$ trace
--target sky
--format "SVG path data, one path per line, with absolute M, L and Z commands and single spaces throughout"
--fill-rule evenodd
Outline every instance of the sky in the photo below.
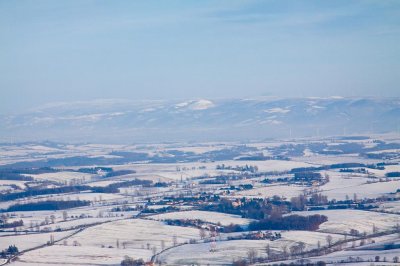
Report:
M 10 1 L 0 0 L 0 113 L 17 112 L 51 102 L 75 101 L 107 98 L 136 100 L 149 99 L 239 98 L 263 96 L 307 97 L 312 96 L 374 96 L 395 97 L 400 95 L 400 1 L 394 0 L 332 1 L 240 0 L 187 0 L 151 1 L 53 0 Z

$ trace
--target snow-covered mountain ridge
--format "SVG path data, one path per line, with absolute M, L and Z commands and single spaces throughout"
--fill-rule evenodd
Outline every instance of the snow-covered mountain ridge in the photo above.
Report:
M 265 98 L 243 99 L 201 99 L 182 101 L 140 101 L 118 100 L 99 100 L 65 103 L 55 103 L 41 106 L 20 114 L 0 116 L 1 126 L 0 136 L 5 142 L 9 139 L 21 141 L 26 140 L 100 141 L 131 141 L 210 140 L 232 140 L 259 139 L 275 137 L 299 137 L 303 136 L 378 133 L 396 131 L 400 122 L 400 98 L 354 98 L 331 97 L 327 98 Z

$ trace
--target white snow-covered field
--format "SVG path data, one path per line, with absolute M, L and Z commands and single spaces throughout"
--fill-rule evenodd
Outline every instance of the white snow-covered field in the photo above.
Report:
M 381 160 L 371 159 L 359 157 L 357 153 L 352 155 L 348 154 L 344 155 L 333 155 L 311 154 L 313 155 L 307 154 L 310 156 L 303 156 L 290 158 L 294 161 L 308 163 L 310 163 L 318 165 L 327 165 L 341 163 L 361 163 L 370 164 L 381 162 Z
M 306 258 L 314 262 L 321 261 L 325 261 L 329 265 L 336 265 L 357 266 L 368 266 L 373 265 L 378 266 L 382 266 L 399 265 L 399 263 L 393 263 L 393 257 L 400 257 L 400 249 L 393 249 L 391 250 L 347 250 L 334 252 L 324 256 L 321 256 L 309 258 Z M 350 257 L 354 259 L 357 258 L 361 258 L 364 262 L 342 263 L 341 265 L 341 261 L 347 261 Z M 375 262 L 375 257 L 380 256 L 380 262 Z M 386 262 L 382 261 L 386 258 Z M 290 262 L 285 261 L 289 264 Z
M 167 225 L 162 222 L 150 220 L 138 219 L 131 219 L 127 220 L 124 220 L 112 222 L 92 227 L 73 237 L 71 241 L 77 240 L 82 246 L 93 246 L 110 245 L 115 246 L 117 239 L 121 242 L 127 242 L 127 247 L 132 248 L 141 248 L 149 244 L 156 247 L 160 250 L 162 240 L 164 240 L 167 247 L 172 245 L 174 235 L 176 235 L 178 244 L 191 240 L 190 239 L 199 239 L 199 230 L 194 228 L 187 227 L 171 226 Z
M 400 214 L 400 201 L 396 201 L 392 202 L 385 202 L 380 204 L 379 206 L 379 210 L 381 210 L 387 212 L 393 213 Z
M 117 194 L 103 193 L 95 193 L 84 192 L 80 193 L 58 194 L 44 195 L 32 197 L 28 199 L 17 200 L 11 201 L 0 202 L 0 209 L 5 209 L 13 205 L 18 203 L 20 204 L 36 202 L 50 200 L 85 200 L 93 202 L 110 201 L 116 200 L 121 200 L 125 197 Z
M 132 217 L 139 212 L 135 211 L 111 212 L 112 206 L 87 206 L 83 207 L 65 210 L 49 211 L 29 211 L 11 212 L 12 216 L 7 220 L 10 222 L 22 220 L 25 224 L 17 229 L 22 230 L 30 229 L 31 225 L 39 224 L 41 228 L 48 227 L 52 229 L 59 227 L 62 229 L 67 229 L 71 227 L 86 224 L 94 223 L 102 221 Z M 67 215 L 67 220 L 63 221 L 63 212 L 65 211 Z M 46 221 L 46 216 L 49 224 L 45 225 L 40 225 L 42 223 Z M 54 224 L 52 224 L 51 216 L 54 216 Z M 82 217 L 78 219 L 77 217 Z
M 327 234 L 317 232 L 299 231 L 286 231 L 282 233 L 282 238 L 274 241 L 264 240 L 242 240 L 220 241 L 216 241 L 216 249 L 214 252 L 210 252 L 210 243 L 204 243 L 184 245 L 167 250 L 157 257 L 159 259 L 168 265 L 191 265 L 192 263 L 198 265 L 227 265 L 231 264 L 233 260 L 246 259 L 249 250 L 255 250 L 259 256 L 266 256 L 265 251 L 266 244 L 268 244 L 273 252 L 282 252 L 283 247 L 286 246 L 288 250 L 293 245 L 301 241 L 305 243 L 305 250 L 317 247 L 319 241 L 323 247 L 326 243 Z M 334 242 L 340 239 L 340 236 L 332 235 Z
M 322 191 L 322 194 L 328 196 L 328 199 L 344 200 L 348 196 L 353 199 L 353 195 L 356 194 L 358 199 L 371 198 L 377 198 L 386 194 L 396 192 L 397 189 L 400 189 L 400 180 L 396 180 L 385 182 L 368 183 L 357 185 L 350 181 L 346 184 L 346 180 L 343 180 L 343 188 L 338 188 Z M 324 189 L 324 186 L 321 188 Z
M 32 175 L 34 174 L 28 175 L 30 176 L 37 180 L 45 180 L 57 182 L 62 183 L 67 183 L 72 180 L 76 180 L 89 181 L 92 179 L 93 175 L 91 174 L 78 172 L 62 171 L 60 172 L 51 173 L 47 173 Z
M 38 246 L 45 244 L 50 240 L 50 235 L 54 236 L 54 240 L 58 240 L 73 233 L 75 231 L 71 230 L 72 231 L 54 232 L 50 233 L 26 234 L 20 234 L 12 236 L 4 236 L 0 237 L 0 251 L 6 248 L 10 245 L 16 245 L 20 251 Z
M 248 190 L 238 191 L 240 192 L 235 193 L 234 197 L 240 197 L 263 198 L 268 198 L 272 197 L 276 195 L 284 198 L 289 199 L 292 197 L 295 197 L 301 194 L 303 194 L 304 190 L 308 190 L 308 187 L 306 187 L 295 185 L 269 185 L 267 186 L 259 187 Z
M 67 246 L 60 244 L 46 247 L 42 249 L 31 251 L 19 257 L 20 261 L 17 261 L 9 265 L 16 266 L 39 265 L 61 265 L 65 266 L 88 265 L 120 265 L 120 263 L 126 255 L 137 259 L 142 258 L 146 259 L 150 258 L 152 254 L 152 250 L 129 248 L 130 249 L 116 248 L 111 248 L 105 247 L 105 248 L 90 246 L 74 246 L 69 241 Z
M 87 185 L 91 187 L 105 187 L 111 184 L 118 183 L 122 182 L 122 180 L 101 180 L 103 181 L 99 181 L 91 182 L 84 185 Z
M 237 215 L 228 214 L 216 212 L 200 211 L 195 210 L 191 211 L 174 212 L 155 215 L 148 218 L 155 220 L 178 219 L 198 219 L 207 222 L 211 223 L 216 224 L 220 223 L 221 225 L 226 226 L 232 224 L 247 225 L 253 220 L 242 218 Z
M 189 163 L 156 164 L 146 164 L 140 163 L 136 164 L 116 165 L 111 165 L 109 166 L 116 170 L 135 170 L 136 174 L 129 175 L 132 177 L 149 176 L 154 176 L 153 180 L 157 180 L 157 177 L 165 178 L 171 180 L 178 180 L 182 178 L 184 179 L 207 175 L 212 176 L 229 173 L 234 173 L 234 170 L 216 170 L 216 166 L 224 164 L 226 167 L 230 166 L 232 167 L 250 165 L 258 167 L 260 172 L 264 171 L 268 172 L 273 171 L 287 171 L 293 168 L 316 166 L 313 164 L 294 161 L 278 160 L 256 161 L 244 161 L 228 160 L 230 161 L 207 162 L 201 163 L 197 162 Z M 176 170 L 180 167 L 180 171 Z M 203 167 L 206 169 L 199 169 Z
M 395 192 L 400 186 L 400 180 L 392 180 L 388 181 L 378 182 L 380 180 L 368 178 L 368 176 L 364 174 L 356 173 L 343 173 L 336 171 L 321 171 L 322 175 L 329 174 L 329 182 L 318 188 L 324 195 L 328 196 L 328 199 L 345 200 L 347 196 L 352 199 L 355 193 L 358 199 L 371 198 L 376 198 L 381 196 L 385 194 Z
M 385 177 L 385 174 L 389 172 L 400 172 L 400 165 L 384 165 L 385 169 L 384 170 L 372 169 L 368 169 L 367 168 L 368 172 L 372 173 L 378 177 Z M 400 155 L 400 152 L 399 153 Z
M 11 186 L 13 185 L 17 186 L 20 189 L 24 189 L 26 188 L 26 184 L 24 184 L 28 181 L 9 180 L 0 180 L 0 192 L 11 191 L 16 190 Z
M 26 253 L 19 258 L 24 262 L 39 263 L 62 264 L 67 261 L 69 263 L 76 263 L 80 265 L 88 264 L 91 265 L 97 264 L 102 265 L 119 264 L 125 254 L 135 258 L 142 258 L 148 261 L 153 253 L 153 249 L 160 252 L 162 245 L 165 248 L 171 247 L 175 236 L 178 244 L 187 242 L 191 239 L 199 239 L 199 230 L 193 228 L 174 226 L 169 226 L 157 221 L 138 219 L 130 219 L 111 222 L 91 227 L 67 239 L 67 246 L 62 246 L 63 243 Z M 74 242 L 80 246 L 72 246 Z
M 49 228 L 51 230 L 55 230 L 58 228 L 65 230 L 77 228 L 81 226 L 99 223 L 109 221 L 117 220 L 121 219 L 126 216 L 115 216 L 111 217 L 99 217 L 85 218 L 73 219 L 65 221 L 60 221 L 53 224 L 52 223 L 45 225 L 40 226 L 41 229 L 45 228 Z M 19 229 L 29 228 L 30 224 L 31 223 L 24 223 L 25 225 L 21 228 Z
M 298 212 L 293 212 L 292 214 L 306 215 L 319 214 L 324 215 L 328 217 L 328 221 L 320 225 L 319 231 L 329 233 L 336 233 L 340 234 L 347 233 L 352 229 L 358 230 L 361 233 L 365 232 L 372 233 L 374 224 L 378 230 L 378 231 L 382 231 L 392 229 L 396 224 L 400 222 L 400 216 L 396 215 L 369 211 L 347 209 L 341 210 L 322 210 L 318 211 Z

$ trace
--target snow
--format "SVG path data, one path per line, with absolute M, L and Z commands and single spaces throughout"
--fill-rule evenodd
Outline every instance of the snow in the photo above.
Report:
M 396 201 L 392 202 L 385 202 L 380 204 L 379 206 L 379 210 L 386 212 L 400 214 L 400 201 Z
M 295 197 L 301 194 L 303 194 L 304 190 L 308 190 L 308 187 L 306 187 L 295 185 L 268 185 L 270 186 L 266 186 L 255 188 L 248 190 L 244 190 L 234 194 L 234 197 L 240 197 L 263 198 L 270 198 L 276 195 L 277 196 L 288 199 Z
M 291 111 L 291 110 L 287 108 L 282 108 L 278 107 L 276 108 L 272 108 L 265 110 L 265 112 L 270 113 L 276 113 L 285 114 Z
M 292 244 L 293 245 L 301 241 L 305 243 L 305 250 L 317 247 L 318 240 L 322 245 L 326 245 L 326 234 L 316 232 L 298 231 L 286 232 L 281 232 L 282 238 L 274 241 L 264 240 L 242 240 L 220 241 L 216 241 L 216 249 L 214 252 L 210 252 L 210 243 L 189 244 L 173 248 L 164 252 L 160 255 L 157 258 L 169 265 L 189 265 L 193 264 L 208 265 L 224 265 L 231 264 L 233 260 L 246 259 L 248 250 L 255 250 L 259 256 L 265 255 L 265 248 L 268 243 L 270 246 L 271 250 L 282 252 L 283 246 L 287 246 L 288 250 Z M 332 235 L 334 243 L 340 238 L 336 235 Z
M 339 265 L 340 261 L 349 259 L 349 257 L 356 258 L 358 257 L 363 259 L 365 262 L 355 263 L 346 263 L 345 266 L 365 266 L 376 265 L 374 266 L 383 265 L 387 266 L 390 265 L 400 265 L 397 263 L 391 263 L 394 257 L 399 256 L 400 252 L 400 249 L 394 249 L 392 250 L 348 250 L 335 252 L 324 256 L 315 257 L 311 258 L 307 258 L 314 262 L 319 261 L 324 261 L 330 264 Z M 375 262 L 375 256 L 380 256 L 380 262 Z M 385 257 L 388 262 L 382 262 Z
M 211 101 L 203 99 L 199 99 L 201 100 L 194 101 L 180 102 L 182 103 L 175 104 L 175 108 L 178 109 L 184 108 L 188 108 L 192 110 L 205 110 L 213 107 L 216 105 Z
M 122 180 L 103 180 L 105 181 L 101 180 L 103 181 L 97 181 L 84 184 L 87 185 L 91 187 L 105 187 L 112 184 L 123 182 Z
M 371 198 L 377 198 L 388 193 L 396 192 L 396 190 L 400 188 L 400 179 L 395 181 L 382 182 L 378 182 L 367 184 L 361 184 L 359 185 L 350 183 L 348 186 L 344 181 L 342 188 L 338 188 L 325 191 L 321 194 L 328 196 L 328 199 L 345 200 L 348 195 L 351 199 L 355 193 L 358 199 Z
M 192 110 L 204 110 L 208 109 L 212 107 L 214 107 L 214 103 L 208 100 L 199 100 L 191 104 L 191 106 L 190 106 Z
M 26 198 L 19 200 L 0 202 L 0 209 L 6 209 L 12 205 L 19 203 L 20 204 L 36 202 L 50 200 L 83 200 L 95 202 L 98 201 L 114 201 L 121 200 L 125 197 L 117 194 L 101 193 L 91 193 L 81 192 L 83 193 L 58 194 L 54 194 L 37 196 L 29 198 Z
M 199 230 L 190 228 L 175 226 L 169 226 L 157 221 L 138 219 L 130 219 L 111 222 L 91 227 L 67 239 L 67 247 L 60 244 L 48 247 L 23 254 L 20 258 L 22 262 L 37 263 L 64 264 L 65 262 L 73 264 L 74 263 L 81 265 L 86 264 L 92 265 L 97 264 L 102 265 L 119 264 L 125 254 L 134 258 L 142 258 L 145 260 L 149 260 L 152 254 L 152 248 L 155 247 L 159 252 L 161 249 L 161 241 L 164 240 L 166 248 L 172 246 L 173 236 L 176 235 L 178 243 L 186 242 L 190 239 L 199 239 Z M 75 240 L 81 246 L 72 246 Z M 117 239 L 120 244 L 120 248 L 117 248 Z M 24 265 L 24 263 L 20 264 L 14 263 L 11 265 Z M 150 250 L 146 248 L 149 243 Z
M 75 179 L 76 180 L 82 180 L 89 181 L 92 179 L 93 175 L 85 173 L 78 172 L 74 172 L 63 171 L 59 172 L 51 173 L 46 173 L 34 175 L 28 175 L 31 176 L 37 180 L 46 180 L 64 183 Z
M 20 258 L 21 262 L 15 262 L 10 265 L 14 266 L 35 265 L 72 265 L 119 265 L 123 258 L 123 257 L 127 255 L 136 259 L 143 258 L 147 259 L 151 256 L 152 252 L 151 250 L 137 249 L 132 248 L 126 249 L 108 248 L 104 248 L 92 246 L 73 246 L 72 242 L 68 241 L 68 246 L 60 245 L 55 245 L 23 254 Z
M 351 229 L 357 230 L 361 233 L 366 232 L 369 234 L 373 231 L 374 224 L 379 231 L 388 230 L 393 228 L 400 220 L 398 215 L 389 214 L 370 211 L 366 211 L 349 209 L 344 209 L 342 210 L 322 210 L 318 211 L 298 212 L 293 212 L 292 214 L 306 215 L 310 215 L 317 214 L 324 215 L 328 217 L 328 221 L 320 225 L 320 227 L 318 231 L 328 233 L 339 233 L 337 234 L 349 233 Z
M 178 244 L 191 240 L 190 239 L 199 239 L 199 230 L 194 228 L 175 226 L 170 226 L 158 221 L 139 219 L 129 219 L 127 220 L 122 220 L 91 227 L 71 238 L 70 241 L 78 241 L 83 247 L 92 246 L 98 247 L 102 245 L 110 246 L 109 245 L 115 246 L 117 239 L 121 242 L 127 242 L 127 248 L 142 248 L 149 244 L 153 247 L 154 245 L 159 251 L 161 247 L 161 241 L 164 240 L 167 248 L 172 245 L 173 236 L 176 235 Z
M 10 245 L 16 245 L 20 251 L 38 246 L 45 244 L 50 240 L 50 236 L 53 235 L 55 240 L 58 240 L 73 233 L 74 231 L 66 231 L 62 232 L 42 233 L 26 234 L 22 234 L 11 236 L 4 236 L 0 237 L 0 251 L 6 248 Z
M 221 223 L 221 225 L 226 226 L 232 224 L 247 225 L 253 220 L 242 218 L 237 215 L 227 214 L 216 212 L 200 211 L 192 210 L 194 211 L 189 211 L 173 212 L 162 214 L 151 216 L 148 218 L 155 220 L 178 219 L 198 219 L 207 222 L 215 224 Z
M 0 193 L 3 190 L 10 190 L 8 189 L 15 190 L 11 188 L 11 185 L 15 185 L 21 189 L 25 189 L 26 187 L 25 183 L 28 181 L 9 180 L 0 180 Z

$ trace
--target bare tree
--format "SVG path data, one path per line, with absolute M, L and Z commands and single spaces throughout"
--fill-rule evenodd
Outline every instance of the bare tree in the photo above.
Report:
M 253 248 L 251 249 L 249 249 L 247 253 L 247 256 L 250 263 L 254 263 L 257 256 L 257 251 Z
M 298 246 L 300 253 L 303 253 L 305 249 L 306 246 L 304 242 L 300 241 L 298 244 Z
M 288 249 L 287 245 L 283 245 L 282 248 L 282 253 L 284 258 L 287 258 L 288 256 Z
M 68 217 L 68 213 L 65 211 L 63 211 L 62 214 L 63 216 L 63 220 L 66 221 Z
M 355 192 L 353 196 L 353 201 L 356 202 L 358 201 L 357 195 Z
M 152 253 L 154 257 L 157 253 L 157 247 L 155 246 L 152 247 Z
M 376 234 L 378 231 L 378 229 L 374 223 L 372 229 L 373 234 Z
M 293 245 L 289 248 L 290 254 L 293 258 L 298 252 L 298 246 L 294 245 Z
M 50 217 L 52 225 L 53 224 L 55 223 L 55 217 L 56 219 L 55 215 L 51 215 Z
M 332 243 L 333 239 L 331 235 L 327 235 L 329 236 L 326 236 L 326 240 L 328 244 L 329 247 L 333 246 L 332 245 Z
M 199 233 L 201 239 L 204 239 L 206 236 L 206 232 L 204 228 L 200 228 Z
M 265 251 L 269 260 L 270 257 L 271 255 L 271 249 L 269 244 L 267 244 L 265 248 Z
M 400 234 L 400 225 L 398 222 L 395 226 L 395 228 L 396 232 Z

